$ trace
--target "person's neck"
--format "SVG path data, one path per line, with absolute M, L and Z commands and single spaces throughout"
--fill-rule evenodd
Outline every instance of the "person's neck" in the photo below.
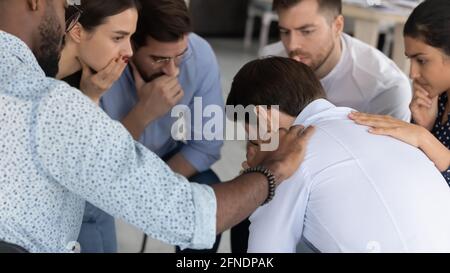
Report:
M 34 45 L 33 41 L 33 37 L 31 28 L 28 28 L 20 27 L 20 24 L 13 24 L 8 22 L 12 22 L 11 21 L 8 15 L 2 19 L 0 19 L 0 30 L 5 32 L 18 38 L 21 40 L 33 51 Z
M 447 115 L 450 111 L 450 89 L 446 91 L 447 97 L 446 109 L 446 113 Z M 440 95 L 439 96 L 440 98 Z
M 334 48 L 328 57 L 325 61 L 315 72 L 316 76 L 321 80 L 324 78 L 336 67 L 340 60 L 342 55 L 342 44 L 341 35 L 339 35 L 337 39 L 337 41 L 335 41 L 335 46 Z
M 447 102 L 445 106 L 444 113 L 442 116 L 442 120 L 441 121 L 443 124 L 447 122 L 448 120 L 448 115 L 450 112 L 450 90 L 448 90 L 446 91 L 447 97 Z M 440 95 L 439 96 L 440 98 Z
M 64 49 L 63 49 L 61 54 L 61 58 L 59 62 L 59 69 L 58 73 L 56 77 L 58 79 L 62 79 L 75 73 L 81 70 L 82 68 L 78 58 L 76 44 L 70 42 L 70 41 L 65 44 Z

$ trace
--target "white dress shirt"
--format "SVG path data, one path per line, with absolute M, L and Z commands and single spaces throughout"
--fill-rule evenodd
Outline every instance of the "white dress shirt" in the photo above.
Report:
M 412 99 L 412 94 L 410 82 L 404 73 L 398 68 L 394 62 L 378 50 L 344 33 L 341 40 L 342 42 L 342 54 L 338 63 L 328 75 L 320 80 L 326 92 L 328 100 L 337 106 L 348 107 L 367 113 L 389 115 L 409 122 L 411 117 L 409 106 Z M 279 56 L 286 57 L 288 56 L 282 42 L 267 46 L 260 53 L 261 56 Z
M 259 208 L 251 217 L 249 252 L 295 252 L 297 244 L 302 237 L 320 252 L 450 252 L 450 189 L 441 174 L 423 152 L 414 147 L 389 137 L 373 135 L 367 132 L 367 127 L 361 126 L 348 119 L 351 109 L 335 106 L 325 100 L 321 99 L 310 104 L 300 115 L 295 123 L 307 126 L 314 125 L 316 130 L 307 147 L 305 159 L 301 166 L 293 176 L 278 187 L 274 200 L 267 205 Z

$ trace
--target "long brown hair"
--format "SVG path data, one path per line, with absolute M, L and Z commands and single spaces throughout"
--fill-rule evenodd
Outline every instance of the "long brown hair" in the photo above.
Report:
M 108 17 L 116 15 L 128 9 L 133 8 L 139 9 L 140 5 L 138 0 L 83 0 L 78 7 L 83 12 L 78 22 L 88 31 L 92 31 L 97 27 L 105 23 L 105 21 Z M 66 11 L 66 18 L 70 18 L 78 10 L 70 6 Z
M 406 22 L 404 29 L 404 36 L 422 40 L 425 43 L 431 46 L 442 50 L 446 55 L 450 56 L 450 1 L 446 0 L 426 0 L 416 7 Z

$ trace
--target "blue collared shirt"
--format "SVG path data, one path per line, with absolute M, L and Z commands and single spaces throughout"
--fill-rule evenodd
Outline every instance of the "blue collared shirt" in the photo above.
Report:
M 28 46 L 19 39 L 0 30 L 0 231 L 0 240 L 19 245 L 32 252 L 71 252 L 70 247 L 78 237 L 86 200 L 116 217 L 136 226 L 154 238 L 185 248 L 211 248 L 215 240 L 216 214 L 216 199 L 211 187 L 188 182 L 184 177 L 173 173 L 160 158 L 140 144 L 134 141 L 125 128 L 119 123 L 110 119 L 105 113 L 78 90 L 70 87 L 66 83 L 46 77 Z
M 194 115 L 194 98 L 201 98 L 203 111 L 210 105 L 216 105 L 223 109 L 224 103 L 221 87 L 219 67 L 214 53 L 209 44 L 204 39 L 193 33 L 189 35 L 188 50 L 186 56 L 180 65 L 180 71 L 179 80 L 184 92 L 184 97 L 177 105 L 186 105 L 190 110 Z M 138 100 L 136 91 L 135 82 L 128 67 L 121 77 L 103 97 L 101 101 L 101 106 L 110 117 L 116 120 L 123 120 L 136 104 Z M 178 148 L 179 142 L 173 139 L 171 134 L 172 130 L 172 126 L 177 120 L 171 117 L 171 111 L 165 115 L 149 124 L 138 141 L 161 157 L 162 157 Z M 220 151 L 223 144 L 222 140 L 215 140 L 209 141 L 202 137 L 203 140 L 188 140 L 185 145 L 181 145 L 180 152 L 187 161 L 199 172 L 205 171 L 220 158 Z M 202 131 L 202 128 L 195 128 L 195 126 L 191 126 L 191 138 L 195 134 L 194 130 Z M 199 117 L 202 119 L 200 123 L 204 125 L 209 122 L 211 118 Z M 219 131 L 220 136 L 224 135 Z M 192 123 L 194 123 L 194 118 L 192 118 Z

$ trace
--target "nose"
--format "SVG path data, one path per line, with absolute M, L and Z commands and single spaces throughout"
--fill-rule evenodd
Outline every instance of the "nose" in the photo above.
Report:
M 410 69 L 409 77 L 413 80 L 417 80 L 420 76 L 419 68 L 417 62 L 413 60 L 411 60 Z
M 293 32 L 288 35 L 286 45 L 288 46 L 286 46 L 289 52 L 294 51 L 292 50 L 300 49 L 302 48 L 300 36 Z
M 163 68 L 163 70 L 164 74 L 171 77 L 175 77 L 179 75 L 179 68 L 176 64 L 174 59 L 171 59 L 168 63 L 167 62 Z
M 121 50 L 121 56 L 123 56 L 131 58 L 133 55 L 133 51 L 132 46 L 130 41 L 128 41 Z

